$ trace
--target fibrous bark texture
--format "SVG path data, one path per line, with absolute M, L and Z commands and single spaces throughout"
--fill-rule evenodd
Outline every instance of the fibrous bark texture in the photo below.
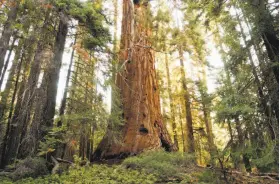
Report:
M 116 84 L 120 91 L 119 91 L 123 109 L 122 117 L 124 121 L 124 124 L 121 128 L 121 135 L 118 140 L 112 142 L 110 136 L 113 133 L 109 130 L 98 147 L 93 157 L 95 159 L 106 158 L 110 158 L 122 156 L 126 156 L 130 154 L 136 154 L 145 150 L 156 149 L 163 147 L 168 151 L 172 150 L 172 143 L 166 128 L 163 123 L 160 111 L 160 104 L 158 84 L 157 84 L 153 50 L 151 48 L 151 44 L 148 39 L 151 34 L 150 26 L 147 20 L 148 16 L 150 16 L 147 3 L 144 5 L 134 4 L 129 0 L 123 0 L 123 11 L 122 30 L 120 50 L 120 56 L 119 60 L 122 71 L 116 75 Z

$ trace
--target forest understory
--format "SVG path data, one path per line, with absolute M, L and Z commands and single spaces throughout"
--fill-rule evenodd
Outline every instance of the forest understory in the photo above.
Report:
M 0 184 L 77 183 L 147 184 L 160 183 L 228 184 L 279 184 L 279 0 L 271 0 L 139 0 L 0 0 Z
M 77 157 L 75 162 L 71 162 L 59 159 L 52 171 L 53 175 L 47 174 L 44 161 L 40 161 L 44 163 L 39 164 L 39 160 L 29 158 L 22 162 L 17 164 L 14 169 L 10 168 L 10 172 L 0 172 L 0 178 L 3 184 L 9 184 L 13 183 L 22 184 L 35 184 L 40 183 L 44 184 L 55 183 L 78 183 L 76 184 L 91 183 L 95 184 L 104 183 L 110 183 L 142 184 L 165 183 L 204 184 L 225 184 L 229 183 L 236 184 L 275 184 L 279 183 L 279 177 L 278 173 L 254 173 L 248 174 L 233 170 L 222 170 L 219 168 L 206 167 L 197 165 L 194 156 L 180 153 L 168 153 L 163 150 L 159 151 L 151 151 L 142 153 L 138 156 L 130 157 L 126 159 L 118 159 L 104 160 L 97 163 L 86 163 Z

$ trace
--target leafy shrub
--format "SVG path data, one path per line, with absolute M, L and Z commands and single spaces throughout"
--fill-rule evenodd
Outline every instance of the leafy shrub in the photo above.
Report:
M 60 145 L 65 143 L 64 140 L 66 138 L 64 138 L 66 131 L 66 127 L 64 126 L 60 127 L 55 127 L 50 130 L 47 136 L 45 136 L 45 141 L 41 141 L 39 147 L 39 151 L 38 155 L 41 156 L 46 155 L 46 154 L 54 152 Z
M 128 184 L 153 184 L 157 180 L 156 177 L 151 174 L 146 174 L 142 172 L 134 170 L 126 169 L 122 167 L 118 166 L 109 167 L 104 165 L 95 165 L 91 166 L 87 166 L 83 167 L 76 166 L 72 168 L 67 172 L 60 175 L 54 174 L 56 175 L 50 175 L 42 177 L 35 179 L 31 178 L 27 178 L 14 182 L 20 184 L 102 184 L 119 184 L 123 183 Z M 6 184 L 11 184 L 7 182 Z
M 48 174 L 48 170 L 46 165 L 46 161 L 42 158 L 37 157 L 33 158 L 29 157 L 27 158 L 19 161 L 16 166 L 16 170 L 11 174 L 11 177 L 15 180 L 16 180 L 27 177 L 36 177 Z
M 163 151 L 149 151 L 141 154 L 135 157 L 132 157 L 125 159 L 122 165 L 128 168 L 140 170 L 142 170 L 147 173 L 152 173 L 154 174 L 162 180 L 167 180 L 165 179 L 173 178 L 184 179 L 185 175 L 187 169 L 193 167 L 195 163 L 195 159 L 194 156 L 177 152 L 171 153 L 170 153 Z
M 196 175 L 198 179 L 199 183 L 203 184 L 204 183 L 213 184 L 220 183 L 220 182 L 216 174 L 213 172 L 209 170 L 205 170 L 205 171 L 198 173 Z
M 12 180 L 10 178 L 2 176 L 0 176 L 0 183 L 3 184 L 13 184 Z
M 253 165 L 255 165 L 260 172 L 278 172 L 279 168 L 277 159 L 279 158 L 275 157 L 279 155 L 274 153 L 276 153 L 276 149 L 279 149 L 275 146 L 279 144 L 276 142 L 274 142 L 272 141 L 267 143 L 267 148 L 265 149 L 261 149 L 261 154 L 259 155 L 255 152 L 254 156 L 256 157 L 251 160 L 251 161 Z M 255 155 L 258 155 L 258 157 L 255 156 Z

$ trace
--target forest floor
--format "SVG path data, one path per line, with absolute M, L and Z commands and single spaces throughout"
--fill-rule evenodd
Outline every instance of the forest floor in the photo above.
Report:
M 278 175 L 268 174 L 264 175 L 248 174 L 236 171 L 229 171 L 223 172 L 219 169 L 207 168 L 196 165 L 194 157 L 190 155 L 184 155 L 181 153 L 168 153 L 161 151 L 163 152 L 147 152 L 134 157 L 130 157 L 124 160 L 120 164 L 119 160 L 112 160 L 97 164 L 87 164 L 81 167 L 81 160 L 76 160 L 68 169 L 63 171 L 58 169 L 55 174 L 49 174 L 41 176 L 44 170 L 43 166 L 32 160 L 30 160 L 10 173 L 0 173 L 0 184 L 10 184 L 14 183 L 19 184 L 49 184 L 53 183 L 62 184 L 130 184 L 162 184 L 166 183 L 197 184 L 278 184 L 279 180 Z M 34 175 L 34 169 L 38 172 Z M 226 175 L 227 183 L 225 177 Z

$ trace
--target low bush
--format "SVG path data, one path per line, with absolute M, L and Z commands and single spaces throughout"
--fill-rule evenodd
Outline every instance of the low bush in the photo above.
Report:
M 37 157 L 33 158 L 29 157 L 27 159 L 21 160 L 17 163 L 15 165 L 15 171 L 11 173 L 11 177 L 13 180 L 17 180 L 28 177 L 36 177 L 48 174 L 49 172 L 47 168 L 45 159 Z
M 126 168 L 136 169 L 137 170 L 141 170 L 147 173 L 152 173 L 157 176 L 160 180 L 179 179 L 179 180 L 184 179 L 186 171 L 191 168 L 195 167 L 195 157 L 191 155 L 187 154 L 180 153 L 178 152 L 170 153 L 163 151 L 149 151 L 141 154 L 137 156 L 128 158 L 124 161 L 122 165 Z
M 197 183 L 204 184 L 214 184 L 219 183 L 221 182 L 215 173 L 210 170 L 205 170 L 205 171 L 197 173 L 198 174 L 194 174 L 197 176 L 199 182 Z

